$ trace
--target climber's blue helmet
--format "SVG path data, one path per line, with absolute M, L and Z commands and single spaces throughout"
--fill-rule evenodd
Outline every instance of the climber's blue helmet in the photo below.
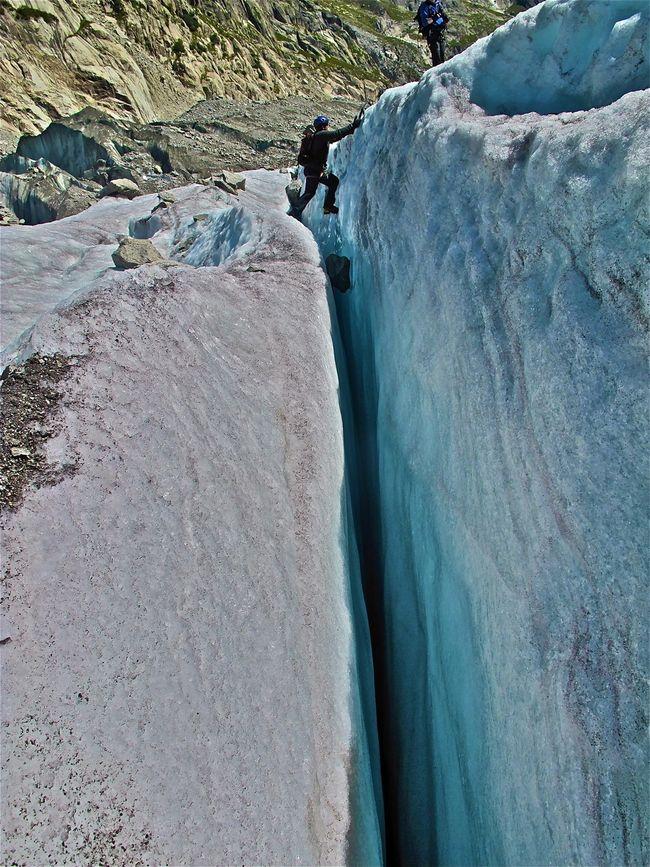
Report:
M 323 115 L 319 115 L 313 120 L 313 125 L 316 130 L 321 130 L 328 126 L 330 121 L 328 117 Z

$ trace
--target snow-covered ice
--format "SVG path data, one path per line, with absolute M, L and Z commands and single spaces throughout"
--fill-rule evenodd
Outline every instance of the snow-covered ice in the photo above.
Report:
M 383 596 L 384 672 L 392 711 L 382 721 L 400 857 L 403 863 L 531 865 L 648 863 L 647 627 L 648 531 L 647 224 L 648 114 L 648 4 L 639 0 L 600 2 L 549 0 L 412 85 L 385 92 L 356 134 L 336 147 L 331 166 L 340 177 L 338 221 L 320 215 L 322 191 L 305 213 L 325 255 L 333 252 L 352 259 L 352 290 L 336 299 L 354 405 L 359 509 L 371 519 L 382 584 L 369 592 Z
M 46 446 L 52 464 L 67 469 L 60 483 L 28 491 L 22 506 L 4 520 L 3 552 L 9 564 L 3 661 L 3 796 L 4 856 L 13 863 L 284 864 L 341 864 L 353 837 L 369 863 L 379 863 L 380 837 L 358 687 L 350 608 L 359 591 L 349 587 L 341 426 L 326 287 L 316 245 L 305 228 L 283 215 L 285 175 L 253 173 L 238 201 L 197 186 L 174 192 L 178 203 L 148 219 L 157 198 L 101 203 L 76 217 L 40 227 L 0 230 L 9 358 L 58 353 L 77 359 L 57 413 L 59 432 Z M 151 239 L 177 263 L 117 273 L 109 260 L 119 234 L 129 231 Z M 361 796 L 366 806 L 351 829 L 351 813 Z

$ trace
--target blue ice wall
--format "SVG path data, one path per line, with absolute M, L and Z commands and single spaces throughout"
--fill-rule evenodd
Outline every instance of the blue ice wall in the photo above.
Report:
M 495 117 L 471 101 L 471 88 L 453 61 L 414 84 L 385 93 L 354 137 L 340 144 L 332 165 L 341 178 L 339 220 L 320 215 L 321 196 L 305 212 L 324 253 L 336 252 L 353 260 L 353 288 L 336 302 L 349 368 L 357 446 L 348 455 L 360 484 L 355 501 L 357 515 L 375 510 L 368 555 L 375 571 L 366 592 L 381 598 L 384 672 L 391 713 L 383 712 L 384 774 L 390 785 L 397 854 L 402 863 L 468 865 L 647 864 L 648 750 L 647 740 L 648 416 L 647 367 L 648 301 L 646 155 L 649 94 L 638 90 L 636 48 L 617 58 L 631 90 L 606 106 L 570 113 Z M 553 37 L 542 27 L 545 53 L 569 46 L 568 32 L 580 32 L 591 4 L 550 1 L 509 24 L 510 51 L 524 59 L 539 54 L 534 23 L 562 7 L 561 27 Z M 646 3 L 597 3 L 609 25 L 597 31 L 606 43 L 616 27 L 647 53 Z M 575 39 L 575 66 L 588 78 L 604 54 Z M 463 57 L 462 68 L 485 57 L 484 43 Z M 557 98 L 548 79 L 547 108 Z
M 350 776 L 351 820 L 346 863 L 351 867 L 379 867 L 386 863 L 386 850 L 383 795 L 378 738 L 377 709 L 375 690 L 375 677 L 367 610 L 362 584 L 361 555 L 358 545 L 360 538 L 358 526 L 358 497 L 359 484 L 356 474 L 360 465 L 356 458 L 357 445 L 352 417 L 354 412 L 345 349 L 338 327 L 333 295 L 330 298 L 333 328 L 332 335 L 340 384 L 339 394 L 342 415 L 346 422 L 344 429 L 346 459 L 344 497 L 341 507 L 344 527 L 344 548 L 347 554 L 348 584 L 350 591 L 349 603 L 354 629 L 356 671 L 351 679 L 353 685 L 354 735 Z

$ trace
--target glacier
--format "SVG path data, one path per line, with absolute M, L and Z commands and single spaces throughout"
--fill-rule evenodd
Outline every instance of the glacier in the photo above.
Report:
M 305 212 L 308 229 L 283 214 L 286 173 L 252 172 L 237 198 L 196 184 L 175 191 L 167 208 L 154 196 L 108 201 L 54 224 L 0 229 L 2 363 L 11 378 L 30 359 L 66 358 L 69 364 L 42 448 L 53 476 L 48 484 L 29 486 L 17 507 L 2 516 L 6 585 L 1 606 L 3 858 L 21 863 L 539 865 L 648 863 L 648 377 L 648 5 L 640 0 L 546 0 L 411 85 L 385 92 L 355 134 L 332 150 L 332 167 L 341 178 L 339 219 L 320 215 L 321 192 Z M 120 273 L 110 259 L 122 235 L 151 239 L 166 261 Z M 352 286 L 344 295 L 332 291 L 321 264 L 331 254 L 350 259 Z
M 342 435 L 326 282 L 315 242 L 306 229 L 281 213 L 286 175 L 261 171 L 247 174 L 247 190 L 234 197 L 197 185 L 173 191 L 174 203 L 162 209 L 156 196 L 99 203 L 80 215 L 42 226 L 1 229 L 5 374 L 20 376 L 25 359 L 67 358 L 71 374 L 60 383 L 52 434 L 42 446 L 57 483 L 30 486 L 16 508 L 3 514 L 3 555 L 7 572 L 2 604 L 2 795 L 3 861 L 32 864 L 342 864 L 350 854 L 361 863 L 382 863 L 382 835 L 372 683 L 370 648 L 348 514 Z M 168 261 L 117 272 L 110 258 L 121 235 L 149 237 Z
M 477 865 L 643 864 L 648 862 L 648 505 L 648 230 L 649 6 L 641 1 L 546 0 L 413 84 L 387 91 L 369 111 L 359 132 L 337 145 L 330 164 L 340 179 L 338 221 L 321 214 L 322 191 L 304 213 L 323 253 L 348 257 L 352 264 L 352 289 L 337 298 L 339 370 L 347 370 L 350 397 L 343 403 L 354 516 L 374 650 L 389 863 Z

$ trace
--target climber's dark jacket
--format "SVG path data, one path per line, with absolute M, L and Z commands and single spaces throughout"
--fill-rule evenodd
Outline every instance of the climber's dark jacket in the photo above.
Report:
M 320 176 L 325 169 L 327 162 L 330 144 L 336 142 L 353 133 L 357 127 L 352 123 L 347 126 L 339 129 L 331 131 L 326 129 L 315 132 L 312 141 L 309 160 L 304 167 L 304 173 L 306 177 Z
M 445 27 L 449 19 L 440 0 L 426 0 L 419 5 L 415 18 L 420 27 L 420 32 L 426 35 L 431 28 L 437 29 L 441 29 Z M 437 20 L 441 20 L 442 24 L 436 24 Z

